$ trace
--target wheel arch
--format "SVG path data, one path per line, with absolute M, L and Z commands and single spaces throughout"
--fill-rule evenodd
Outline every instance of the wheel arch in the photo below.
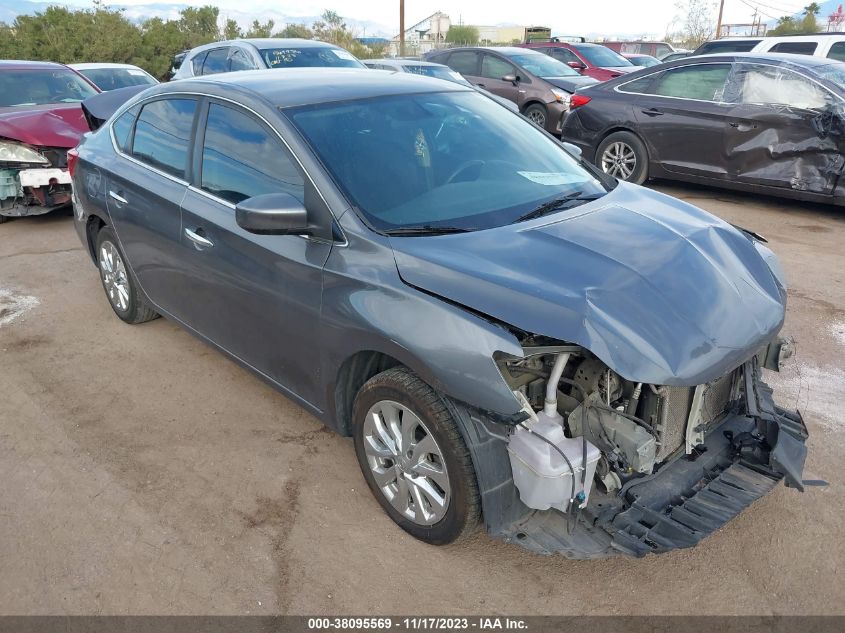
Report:
M 356 352 L 342 362 L 337 371 L 332 392 L 335 426 L 338 433 L 344 436 L 351 436 L 353 406 L 357 393 L 366 382 L 376 375 L 394 367 L 407 367 L 407 365 L 388 353 L 370 349 Z
M 86 221 L 85 231 L 87 247 L 88 252 L 95 264 L 97 263 L 96 246 L 97 235 L 103 227 L 107 225 L 104 219 L 95 214 L 90 214 Z
M 522 106 L 520 111 L 523 115 L 531 106 L 536 105 L 540 105 L 548 112 L 547 104 L 536 98 L 531 98 L 530 100 L 525 102 Z

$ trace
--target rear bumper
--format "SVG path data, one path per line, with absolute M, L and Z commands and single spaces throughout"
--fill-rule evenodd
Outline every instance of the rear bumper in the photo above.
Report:
M 594 491 L 587 506 L 572 524 L 568 517 L 557 511 L 528 511 L 516 520 L 491 531 L 496 535 L 540 554 L 561 554 L 571 558 L 600 558 L 618 554 L 637 556 L 693 546 L 725 524 L 758 499 L 766 495 L 783 479 L 788 487 L 803 489 L 801 478 L 806 452 L 807 429 L 799 413 L 784 410 L 774 405 L 771 389 L 756 378 L 757 368 L 748 363 L 745 370 L 752 378 L 745 377 L 753 396 L 746 397 L 742 411 L 734 412 L 706 437 L 703 449 L 690 458 L 682 457 L 665 465 L 654 474 L 630 481 L 617 495 L 605 495 Z

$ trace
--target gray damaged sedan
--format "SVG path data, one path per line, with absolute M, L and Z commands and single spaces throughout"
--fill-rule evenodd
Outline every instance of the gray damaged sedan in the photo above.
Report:
M 589 558 L 621 553 L 635 556 L 693 546 L 781 482 L 801 490 L 807 431 L 799 413 L 778 407 L 761 374 L 781 366 L 791 345 L 777 336 L 784 320 L 786 293 L 781 267 L 763 239 L 676 199 L 607 177 L 543 131 L 469 88 L 432 79 L 347 69 L 307 69 L 226 74 L 159 85 L 131 99 L 71 154 L 77 233 L 95 261 L 111 308 L 128 324 L 166 316 L 239 362 L 343 435 L 352 436 L 364 478 L 386 513 L 409 534 L 436 545 L 467 537 L 482 520 L 489 533 L 537 552 Z

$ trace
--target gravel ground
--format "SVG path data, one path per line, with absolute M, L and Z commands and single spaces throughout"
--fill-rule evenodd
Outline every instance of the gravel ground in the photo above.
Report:
M 239 614 L 254 613 L 457 614 L 845 614 L 845 546 L 842 541 L 845 368 L 845 222 L 841 209 L 662 183 L 656 187 L 765 235 L 784 263 L 791 285 L 786 331 L 799 341 L 799 352 L 789 370 L 773 377 L 782 404 L 801 407 L 811 432 L 806 478 L 826 479 L 831 485 L 802 494 L 780 487 L 694 549 L 640 559 L 577 562 L 537 556 L 479 534 L 468 545 L 433 548 L 409 538 L 381 512 L 360 475 L 350 440 L 330 433 L 316 419 L 169 321 L 161 319 L 138 327 L 126 326 L 111 313 L 93 266 L 78 242 L 68 213 L 18 220 L 0 227 L 0 614 Z

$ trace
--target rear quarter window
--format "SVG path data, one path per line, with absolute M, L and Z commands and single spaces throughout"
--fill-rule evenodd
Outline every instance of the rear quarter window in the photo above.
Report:
M 652 81 L 655 77 L 655 75 L 649 75 L 627 83 L 617 87 L 620 92 L 635 94 L 643 94 L 647 93 Z
M 839 41 L 841 42 L 836 42 L 832 45 L 828 54 L 828 58 L 833 59 L 839 61 L 845 62 L 845 41 Z
M 135 107 L 128 110 L 115 120 L 112 126 L 112 131 L 115 142 L 119 149 L 124 152 L 128 151 L 130 136 L 135 123 L 139 108 Z
M 812 55 L 815 53 L 817 46 L 817 42 L 781 42 L 774 45 L 769 51 L 775 53 L 786 53 L 806 55 Z

